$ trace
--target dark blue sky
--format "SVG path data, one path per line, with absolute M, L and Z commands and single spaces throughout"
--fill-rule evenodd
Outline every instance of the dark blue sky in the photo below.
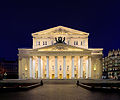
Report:
M 24 0 L 24 2 L 18 2 L 18 0 L 15 1 L 17 2 L 11 2 L 13 1 L 9 0 L 9 2 L 5 1 L 6 2 L 1 2 L 0 15 L 0 58 L 15 59 L 17 58 L 18 48 L 31 48 L 32 46 L 32 38 L 31 33 L 35 32 L 54 27 L 60 25 L 87 32 L 91 33 L 90 34 L 89 39 L 89 47 L 92 48 L 104 48 L 104 52 L 105 56 L 107 55 L 108 51 L 112 49 L 116 49 L 120 48 L 120 1 L 118 0 L 81 0 L 77 1 L 73 0 L 71 0 L 75 2 L 67 1 L 54 1 L 48 0 L 50 1 L 39 0 L 39 2 L 35 1 L 33 2 Z

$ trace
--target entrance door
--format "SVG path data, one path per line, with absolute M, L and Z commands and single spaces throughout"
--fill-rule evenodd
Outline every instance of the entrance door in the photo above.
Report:
M 69 74 L 67 74 L 67 79 L 69 79 Z
M 62 79 L 62 74 L 61 75 L 60 73 L 59 78 Z
M 53 75 L 55 74 L 52 74 L 52 78 L 53 80 L 55 76 Z
M 75 74 L 75 79 L 77 79 L 77 74 Z

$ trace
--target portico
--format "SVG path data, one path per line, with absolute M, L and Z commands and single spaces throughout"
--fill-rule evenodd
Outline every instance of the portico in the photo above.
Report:
M 29 66 L 27 66 L 27 69 L 29 69 L 29 78 L 32 79 L 41 79 L 39 78 L 48 79 L 72 79 L 87 78 L 91 78 L 91 51 L 89 50 L 79 48 L 66 45 L 67 44 L 59 44 L 55 45 L 58 46 L 62 48 L 62 53 L 60 48 L 55 49 L 54 47 L 56 46 L 50 46 L 47 48 L 34 50 L 30 51 L 32 50 L 27 51 L 27 54 L 24 53 L 24 56 L 22 55 L 19 56 L 26 59 L 26 60 L 29 59 Z M 25 61 L 25 65 L 27 65 L 27 61 Z M 54 50 L 50 50 L 53 49 L 54 48 Z M 45 49 L 47 50 L 45 52 Z M 68 49 L 65 49 L 66 48 Z
M 91 76 L 91 71 L 90 73 L 91 68 L 91 65 L 89 65 L 91 61 L 92 60 L 88 60 L 88 56 L 82 57 L 84 56 L 38 56 L 34 57 L 29 57 L 29 68 L 27 69 L 31 69 L 29 71 L 29 77 L 32 79 L 38 79 L 42 78 L 47 79 L 68 79 L 66 78 L 73 79 L 86 78 L 90 78 Z M 82 60 L 83 58 L 87 60 L 85 61 L 88 61 L 88 63 L 86 63 L 86 66 L 83 66 L 83 60 Z M 83 70 L 85 72 L 84 74 L 86 75 L 83 75 Z M 73 62 L 71 63 L 68 62 Z M 85 70 L 86 68 L 86 72 Z M 35 59 L 36 58 L 38 59 Z M 57 59 L 58 58 L 60 59 Z M 58 62 L 60 63 L 57 63 Z

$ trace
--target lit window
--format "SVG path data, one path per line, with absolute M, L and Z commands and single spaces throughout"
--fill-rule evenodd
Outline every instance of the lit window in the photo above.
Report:
M 94 71 L 96 71 L 96 65 L 94 65 Z

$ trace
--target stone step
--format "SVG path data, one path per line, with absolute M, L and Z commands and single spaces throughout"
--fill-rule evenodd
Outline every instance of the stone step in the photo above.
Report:
M 78 80 L 74 79 L 43 79 L 43 84 L 76 84 L 76 81 Z

